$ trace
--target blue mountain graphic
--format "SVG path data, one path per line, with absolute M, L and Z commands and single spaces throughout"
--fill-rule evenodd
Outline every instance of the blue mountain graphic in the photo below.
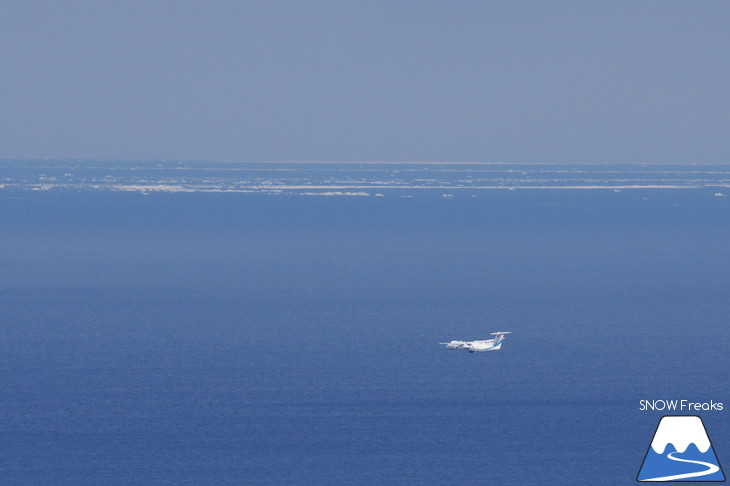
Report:
M 676 459 L 704 462 L 720 466 L 711 446 L 705 453 L 700 452 L 695 444 L 691 443 L 683 453 L 678 453 L 674 445 L 669 443 L 662 454 L 658 454 L 650 447 L 638 476 L 637 481 L 644 481 L 664 477 L 706 471 L 707 467 L 700 464 L 682 462 Z M 676 481 L 726 481 L 722 469 L 711 474 L 689 479 L 679 479 Z

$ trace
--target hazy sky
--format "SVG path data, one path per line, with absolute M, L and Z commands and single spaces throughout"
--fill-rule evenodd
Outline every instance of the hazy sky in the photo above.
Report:
M 730 162 L 730 1 L 497 1 L 271 1 L 102 1 L 3 1 L 0 19 L 0 157 L 131 158 L 267 160 L 503 161 L 508 162 Z

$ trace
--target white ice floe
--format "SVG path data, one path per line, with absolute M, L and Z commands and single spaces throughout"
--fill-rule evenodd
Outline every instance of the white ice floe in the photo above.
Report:
M 116 191 L 139 192 L 196 192 L 197 188 L 188 187 L 181 185 L 159 185 L 115 185 L 111 186 L 111 189 Z
M 300 195 L 311 196 L 351 196 L 358 197 L 369 196 L 370 194 L 366 192 L 353 192 L 331 191 L 326 192 L 307 192 L 299 193 Z

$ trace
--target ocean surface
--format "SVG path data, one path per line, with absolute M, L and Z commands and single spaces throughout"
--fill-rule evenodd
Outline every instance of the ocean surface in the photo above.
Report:
M 558 166 L 491 164 L 389 164 L 0 161 L 0 483 L 11 485 L 485 485 L 633 485 L 660 418 L 669 411 L 640 411 L 640 400 L 680 399 L 725 403 L 724 411 L 680 412 L 701 416 L 721 465 L 730 465 L 730 188 L 730 166 Z M 500 351 L 474 354 L 444 349 L 438 342 L 487 338 L 493 331 L 511 331 Z

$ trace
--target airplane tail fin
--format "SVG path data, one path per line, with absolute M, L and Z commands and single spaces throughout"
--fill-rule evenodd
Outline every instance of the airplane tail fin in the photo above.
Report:
M 506 334 L 510 334 L 511 332 L 506 331 L 503 331 L 499 332 L 495 332 L 490 334 L 495 336 L 494 341 L 494 345 L 493 349 L 498 351 L 501 347 L 503 341 Z

